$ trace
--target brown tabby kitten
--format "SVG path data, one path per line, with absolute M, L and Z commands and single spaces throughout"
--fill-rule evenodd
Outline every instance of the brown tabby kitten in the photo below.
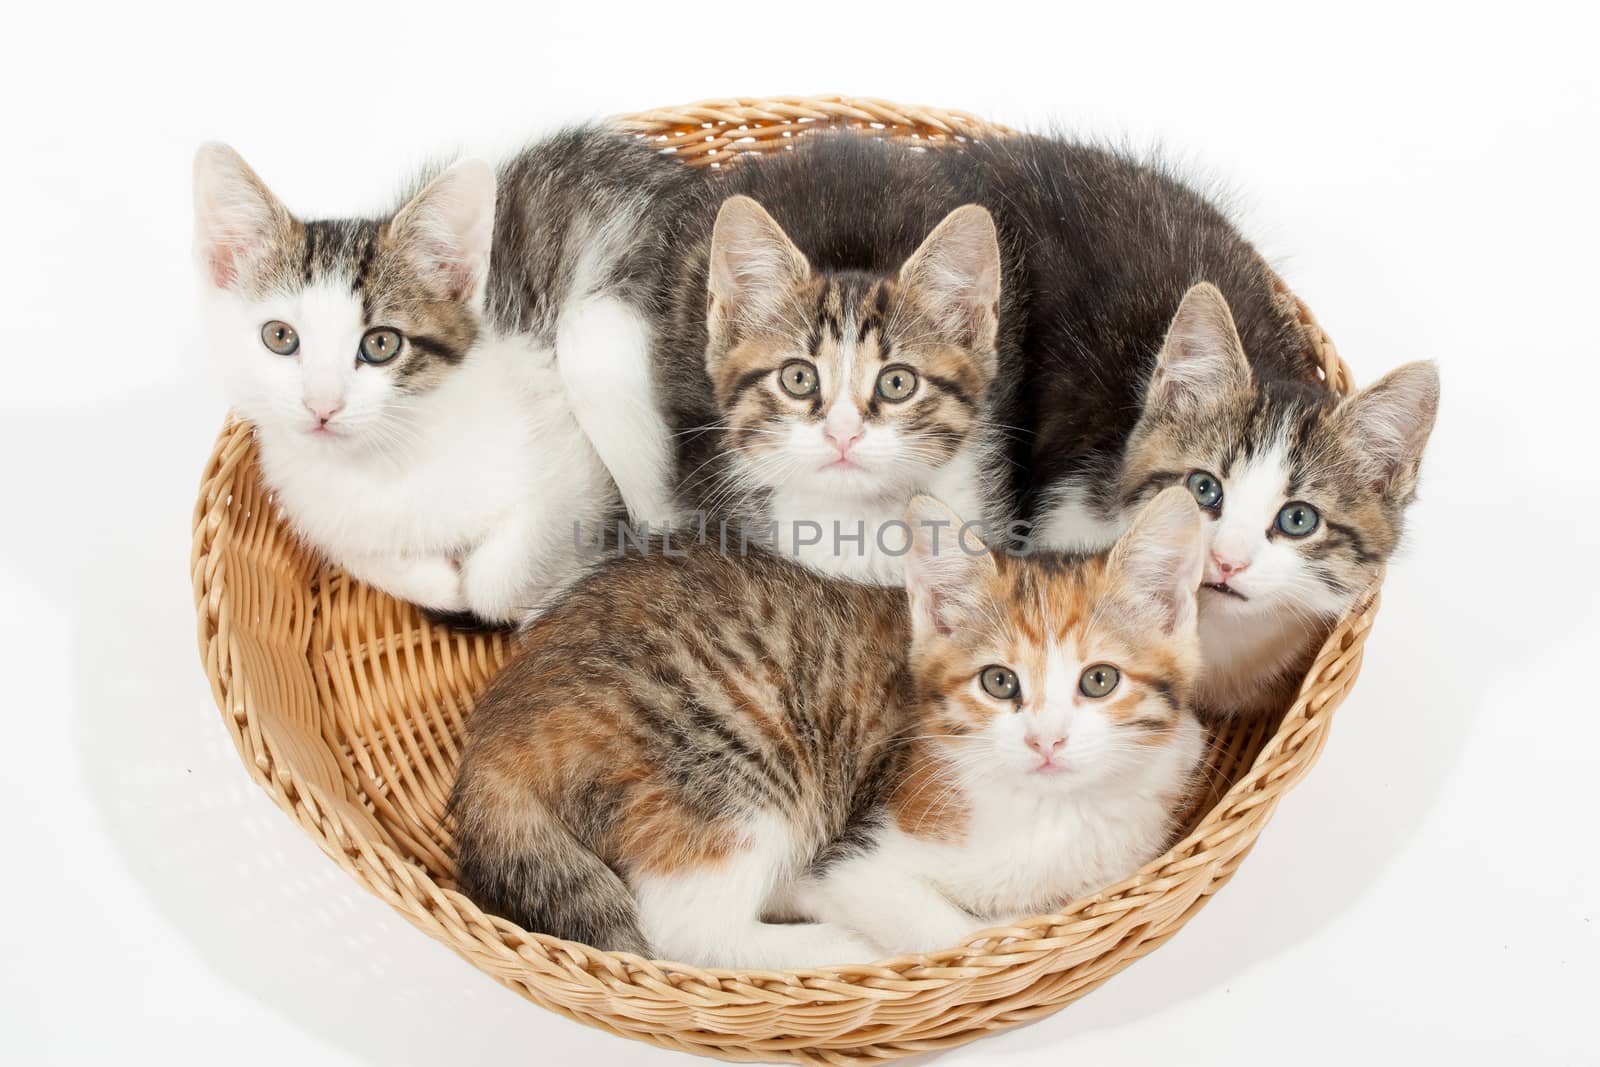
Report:
M 835 582 L 767 552 L 739 559 L 705 548 L 612 562 L 531 627 L 523 654 L 493 681 L 476 710 L 453 800 L 462 890 L 484 907 L 531 929 L 611 949 L 729 968 L 784 968 L 846 963 L 953 946 L 983 926 L 1048 912 L 1130 873 L 1165 847 L 1201 752 L 1202 732 L 1190 709 L 1199 660 L 1195 623 L 1202 543 L 1198 509 L 1186 489 L 1160 495 L 1107 554 L 1014 556 L 988 552 L 947 508 L 924 496 L 911 502 L 906 591 Z M 810 920 L 809 925 L 766 922 L 771 915 Z
M 727 196 L 702 242 L 685 253 L 684 272 L 667 295 L 676 310 L 660 347 L 658 390 L 677 436 L 681 502 L 730 525 L 775 526 L 777 548 L 825 572 L 894 585 L 901 582 L 901 559 L 885 548 L 909 498 L 918 491 L 934 495 L 974 520 L 1004 523 L 1014 511 L 1002 411 L 1015 382 L 1015 344 L 1006 325 L 1016 257 L 1004 258 L 990 214 L 937 184 L 927 167 L 883 167 L 878 149 L 863 137 L 823 137 L 775 158 L 745 161 L 722 176 L 713 191 Z

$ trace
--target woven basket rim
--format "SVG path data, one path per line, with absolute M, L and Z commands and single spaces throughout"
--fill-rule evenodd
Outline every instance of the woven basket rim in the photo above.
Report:
M 208 463 L 195 509 L 191 565 L 201 657 L 219 708 L 251 777 L 346 871 L 417 925 L 523 995 L 572 1018 L 666 1046 L 732 1059 L 785 1058 L 810 1062 L 855 1063 L 944 1047 L 1057 1009 L 1164 942 L 1230 878 L 1282 796 L 1306 774 L 1326 741 L 1329 720 L 1359 674 L 1363 646 L 1378 609 L 1381 572 L 1367 595 L 1331 630 L 1287 711 L 1250 766 L 1181 841 L 1131 876 L 1050 916 L 975 933 L 964 946 L 844 968 L 783 972 L 706 969 L 613 953 L 527 931 L 482 910 L 400 853 L 393 838 L 381 839 L 340 812 L 348 798 L 330 796 L 275 747 L 259 710 L 274 692 L 233 618 L 231 576 L 252 588 L 274 576 L 228 573 L 235 476 L 254 470 L 254 444 L 249 426 L 229 416 Z M 1011 131 L 963 112 L 897 105 L 868 97 L 793 96 L 722 99 L 626 115 L 614 120 L 621 129 L 666 142 L 691 165 L 718 164 L 819 128 L 849 127 L 936 141 L 1005 136 Z M 1354 387 L 1351 372 L 1309 310 L 1280 283 L 1281 295 L 1293 305 L 1329 388 L 1346 394 Z M 745 1038 L 738 1030 L 740 1008 L 777 1011 L 796 1037 Z M 872 1013 L 927 1004 L 926 1025 L 909 1038 L 871 1021 Z M 309 614 L 286 621 L 316 672 L 315 619 Z M 1051 979 L 1087 966 L 1084 979 L 1022 1003 Z M 834 1032 L 842 1020 L 865 1011 L 859 1042 Z M 667 1009 L 693 1024 L 651 1026 L 652 1012 Z M 832 1022 L 809 1035 L 805 1011 Z M 965 1009 L 989 1002 L 1006 1006 L 989 1014 Z M 1114 959 L 1108 945 L 1133 946 Z

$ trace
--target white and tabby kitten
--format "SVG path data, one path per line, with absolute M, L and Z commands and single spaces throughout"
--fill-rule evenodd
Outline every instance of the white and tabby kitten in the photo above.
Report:
M 1268 713 L 1285 708 L 1327 628 L 1365 591 L 1397 546 L 1438 402 L 1438 376 L 1431 364 L 1408 364 L 1344 401 L 1321 382 L 1298 311 L 1262 258 L 1214 203 L 1167 167 L 1089 144 L 1025 135 L 975 141 L 960 152 L 925 153 L 926 163 L 969 199 L 990 209 L 1006 242 L 1021 249 L 1027 265 L 1022 290 L 1022 377 L 1016 422 L 1026 431 L 1021 517 L 1035 524 L 1036 545 L 1094 551 L 1110 544 L 1142 503 L 1167 486 L 1187 485 L 1207 515 L 1208 561 L 1199 606 L 1204 659 L 1200 705 L 1211 714 Z
M 681 500 L 717 522 L 774 533 L 779 551 L 823 572 L 886 585 L 903 582 L 904 533 L 898 528 L 907 500 L 918 491 L 936 496 L 973 520 L 998 524 L 1010 519 L 1012 490 L 999 412 L 1015 378 L 1005 321 L 1008 283 L 997 231 L 988 212 L 930 184 L 929 169 L 905 151 L 885 151 L 864 137 L 821 137 L 771 159 L 745 161 L 720 178 L 717 190 L 729 194 L 701 246 L 688 258 L 674 293 L 678 328 L 659 362 L 678 440 Z
M 256 430 L 264 476 L 298 534 L 355 577 L 436 613 L 465 613 L 496 625 L 520 620 L 577 575 L 580 565 L 576 526 L 595 527 L 622 499 L 638 518 L 661 521 L 669 515 L 668 442 L 654 410 L 648 366 L 651 326 L 643 308 L 665 258 L 666 235 L 692 172 L 637 142 L 596 129 L 576 129 L 534 145 L 494 172 L 485 162 L 467 160 L 442 173 L 387 218 L 302 221 L 291 214 L 235 152 L 219 144 L 201 148 L 195 163 L 196 249 L 209 344 L 223 365 L 230 403 Z
M 1439 377 L 1432 363 L 1406 364 L 1344 400 L 1319 383 L 1273 375 L 1266 364 L 1251 365 L 1222 292 L 1203 283 L 1186 294 L 1149 376 L 1143 409 L 1120 453 L 1108 453 L 1089 476 L 1058 482 L 1040 516 L 1039 544 L 1089 550 L 1107 543 L 1152 495 L 1171 485 L 1185 485 L 1203 508 L 1208 551 L 1199 602 L 1203 663 L 1200 702 L 1213 715 L 1262 714 L 1284 708 L 1327 630 L 1365 592 L 1398 543 L 1438 404 Z

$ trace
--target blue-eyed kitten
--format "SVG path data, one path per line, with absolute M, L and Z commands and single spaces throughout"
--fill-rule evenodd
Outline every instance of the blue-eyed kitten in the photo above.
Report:
M 1274 376 L 1248 359 L 1225 299 L 1215 287 L 1202 283 L 1186 294 L 1150 374 L 1142 411 L 1119 455 L 1110 456 L 1097 482 L 1064 480 L 1041 513 L 1040 543 L 1089 548 L 1111 537 L 1152 495 L 1172 485 L 1184 485 L 1203 508 L 1208 550 L 1199 600 L 1203 662 L 1201 704 L 1214 715 L 1270 713 L 1285 707 L 1328 628 L 1364 594 L 1398 544 L 1438 405 L 1438 375 L 1432 363 L 1406 364 L 1348 398 L 1338 398 L 1320 384 Z
M 1021 517 L 1034 523 L 1033 544 L 1091 551 L 1109 546 L 1142 504 L 1168 485 L 1187 485 L 1207 516 L 1208 563 L 1200 598 L 1201 704 L 1210 714 L 1268 713 L 1285 708 L 1325 632 L 1365 591 L 1397 546 L 1438 402 L 1438 376 L 1431 363 L 1407 364 L 1349 399 L 1334 396 L 1316 374 L 1317 361 L 1293 300 L 1215 202 L 1158 162 L 1052 137 L 1016 136 L 973 141 L 958 152 L 931 152 L 922 157 L 958 195 L 991 210 L 1006 246 L 1019 249 L 1026 265 L 1014 295 L 1020 307 L 1021 368 L 1014 420 L 1020 427 Z

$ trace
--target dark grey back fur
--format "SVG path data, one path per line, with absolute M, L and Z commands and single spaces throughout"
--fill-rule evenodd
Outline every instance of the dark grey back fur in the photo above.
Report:
M 1033 518 L 1032 509 L 1062 478 L 1089 474 L 1098 486 L 1114 490 L 1119 456 L 1142 410 L 1144 391 L 1172 319 L 1189 287 L 1206 280 L 1219 288 L 1227 300 L 1258 382 L 1315 383 L 1308 340 L 1296 320 L 1293 302 L 1278 292 L 1268 265 L 1215 204 L 1165 166 L 1103 147 L 1040 136 L 1020 136 L 970 144 L 964 152 L 930 155 L 929 162 L 966 197 L 987 207 L 1025 260 L 1019 303 L 1026 308 L 1024 374 L 1018 390 L 1017 420 L 1032 435 L 1020 461 L 1026 472 L 1022 518 Z
M 929 151 L 852 133 L 805 138 L 791 152 L 743 161 L 700 189 L 705 202 L 685 211 L 684 247 L 661 304 L 670 316 L 658 350 L 659 394 L 678 439 L 679 476 L 694 472 L 697 486 L 718 463 L 720 417 L 704 367 L 706 274 L 711 222 L 723 197 L 744 193 L 763 204 L 820 272 L 890 274 L 942 218 L 961 204 L 980 203 L 993 214 L 1000 234 L 1003 265 L 998 371 L 984 406 L 984 418 L 1007 443 L 993 476 L 999 514 L 1028 518 L 1049 487 L 1092 468 L 1114 482 L 1116 460 L 1140 413 L 1143 391 L 1172 317 L 1189 286 L 1208 279 L 1228 298 L 1247 352 L 1263 381 L 1314 382 L 1306 339 L 1264 261 L 1213 203 L 1161 165 L 1105 148 L 1034 135 L 970 143 L 959 151 Z

